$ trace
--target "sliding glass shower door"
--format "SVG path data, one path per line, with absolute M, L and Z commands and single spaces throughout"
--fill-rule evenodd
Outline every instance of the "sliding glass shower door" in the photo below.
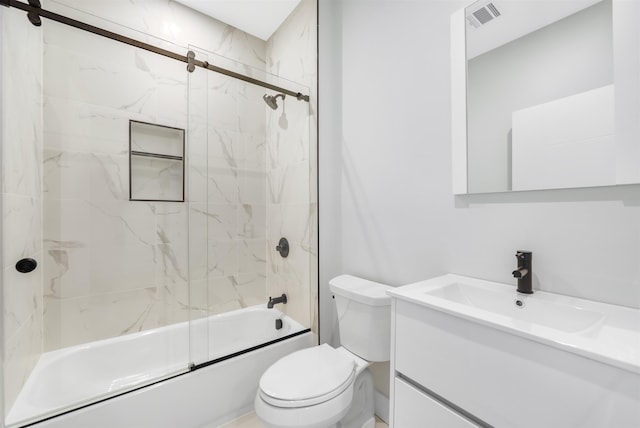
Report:
M 196 365 L 206 364 L 309 329 L 312 303 L 310 292 L 311 239 L 310 230 L 313 226 L 310 202 L 310 110 L 308 101 L 274 91 L 261 85 L 197 67 L 189 76 L 189 188 L 191 301 L 196 302 L 191 323 L 191 356 Z M 195 58 L 260 81 L 270 86 L 286 88 L 302 96 L 310 93 L 308 88 L 217 55 L 195 46 L 189 46 Z M 288 302 L 267 309 L 269 298 L 287 294 Z M 288 241 L 289 252 L 285 258 L 276 249 L 282 237 Z M 283 326 L 277 324 L 283 317 L 287 320 Z
M 3 37 L 7 41 L 5 58 L 34 63 L 29 69 L 3 64 L 3 72 L 15 82 L 41 70 L 40 92 L 28 107 L 42 115 L 41 123 L 28 111 L 6 111 L 21 137 L 2 141 L 13 156 L 4 160 L 5 177 L 25 178 L 39 186 L 32 195 L 3 194 L 3 201 L 21 203 L 23 213 L 4 210 L 5 228 L 23 229 L 20 216 L 28 215 L 39 232 L 32 238 L 34 251 L 24 235 L 15 237 L 16 254 L 5 254 L 7 266 L 4 272 L 4 303 L 16 316 L 5 317 L 5 402 L 7 426 L 17 426 L 125 392 L 189 370 L 189 315 L 188 212 L 185 201 L 188 77 L 183 63 L 48 20 L 40 29 L 30 25 L 23 12 L 13 9 L 4 10 Z M 176 52 L 185 52 L 185 48 L 103 21 L 100 25 Z M 13 266 L 19 258 L 34 258 L 39 266 L 32 272 L 17 273 Z M 28 53 L 16 50 L 26 39 L 34 42 Z M 33 283 L 27 294 L 23 282 Z

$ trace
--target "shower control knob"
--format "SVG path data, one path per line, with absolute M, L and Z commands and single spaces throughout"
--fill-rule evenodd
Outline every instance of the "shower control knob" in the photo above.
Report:
M 287 257 L 289 253 L 289 245 L 287 239 L 283 237 L 279 241 L 278 247 L 277 245 L 276 247 L 276 251 L 278 251 L 283 258 Z
M 36 269 L 37 265 L 37 261 L 31 258 L 25 258 L 18 261 L 15 266 L 17 271 L 23 273 L 27 273 L 31 272 Z

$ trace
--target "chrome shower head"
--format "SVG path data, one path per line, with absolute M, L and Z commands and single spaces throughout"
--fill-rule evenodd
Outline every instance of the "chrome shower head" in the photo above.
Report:
M 274 110 L 278 108 L 277 102 L 277 98 L 280 97 L 284 100 L 285 96 L 284 94 L 278 94 L 274 96 L 263 94 L 263 99 L 268 106 Z

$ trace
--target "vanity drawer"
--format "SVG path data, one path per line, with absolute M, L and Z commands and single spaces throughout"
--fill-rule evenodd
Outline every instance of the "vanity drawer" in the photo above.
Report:
M 421 391 L 401 379 L 395 378 L 395 395 L 394 428 L 401 428 L 426 427 L 443 428 L 478 428 L 475 424 L 447 407 L 436 401 Z

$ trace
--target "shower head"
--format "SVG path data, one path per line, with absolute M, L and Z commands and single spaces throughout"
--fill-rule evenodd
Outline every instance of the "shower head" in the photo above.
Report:
M 278 108 L 277 102 L 277 98 L 280 97 L 284 100 L 286 95 L 281 93 L 274 96 L 269 95 L 265 94 L 263 95 L 263 99 L 268 106 L 274 110 Z

